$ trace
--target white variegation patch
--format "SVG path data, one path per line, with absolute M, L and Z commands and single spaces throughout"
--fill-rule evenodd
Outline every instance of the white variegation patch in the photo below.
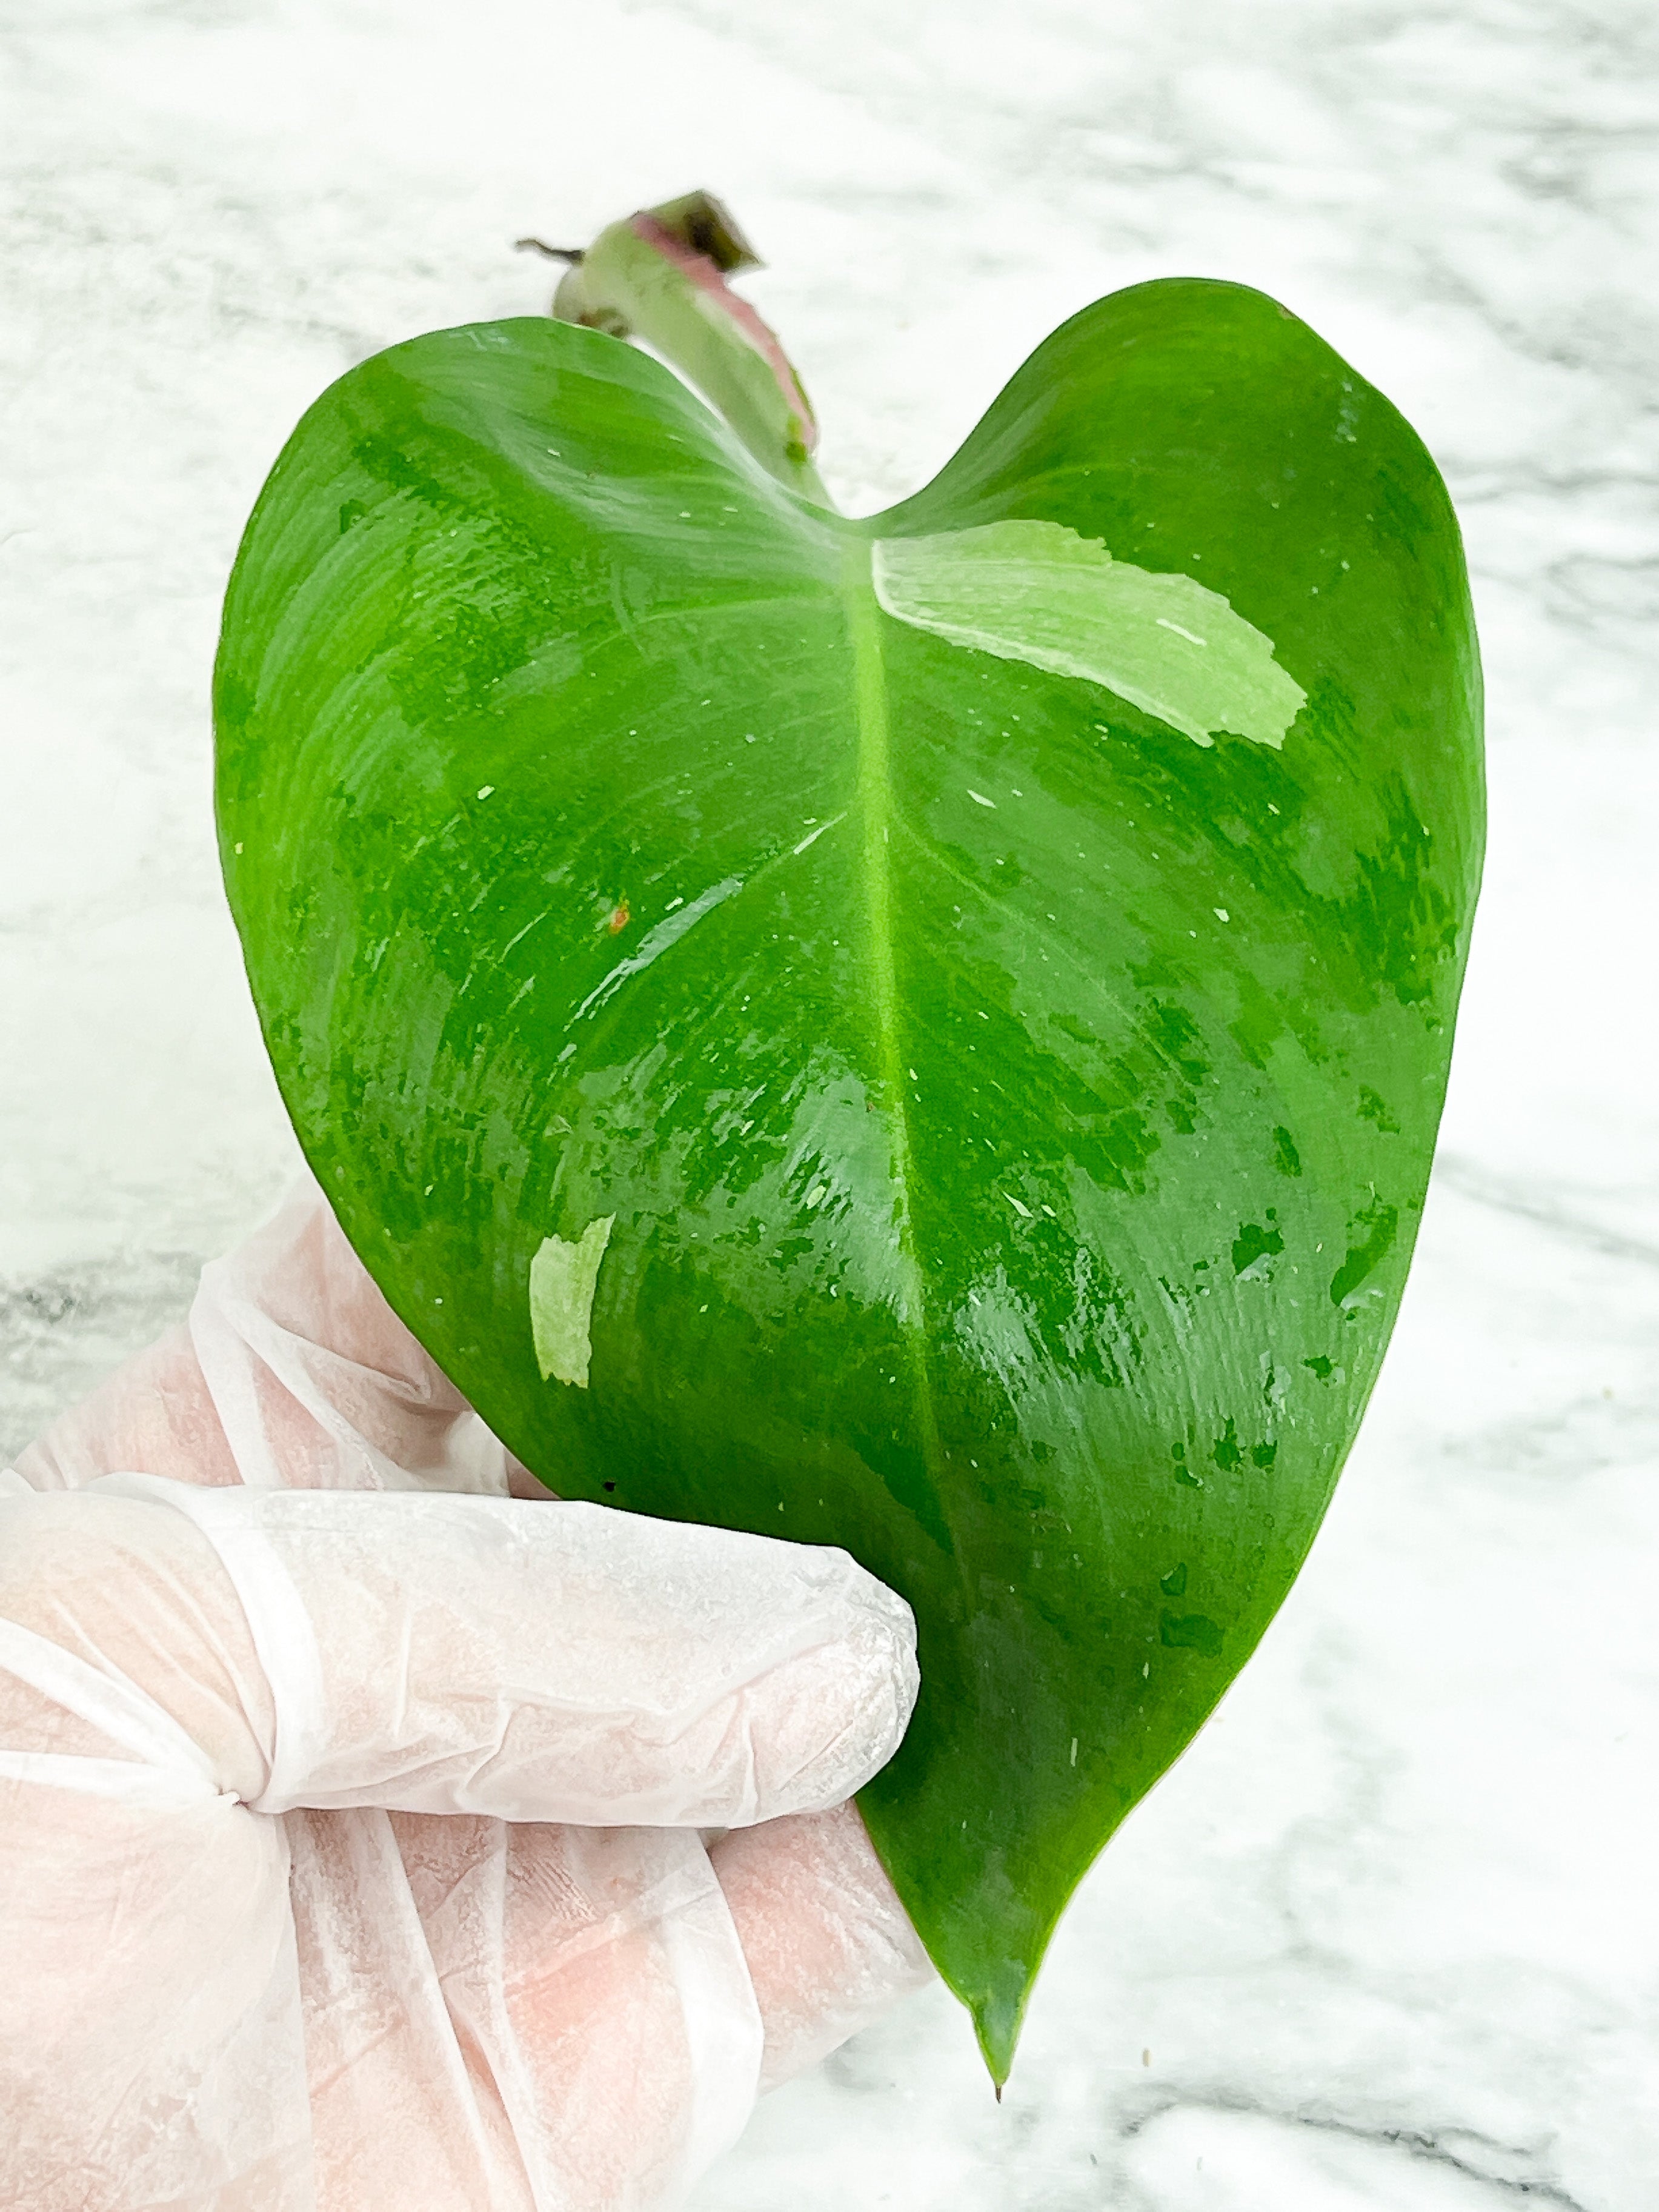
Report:
M 1048 520 L 1012 520 L 953 532 L 877 541 L 872 548 L 872 580 L 878 603 L 890 616 L 955 643 L 1094 684 L 1120 696 L 1206 747 L 1224 731 L 1278 749 L 1306 700 L 1305 691 L 1275 659 L 1273 642 L 1235 611 L 1225 599 L 1182 574 L 1153 572 L 1114 559 L 1103 544 Z
M 541 1376 L 586 1389 L 592 1348 L 590 1326 L 599 1270 L 614 1223 L 614 1215 L 591 1221 L 580 1237 L 571 1242 L 554 1236 L 545 1239 L 531 1261 L 528 1294 L 534 1349 Z

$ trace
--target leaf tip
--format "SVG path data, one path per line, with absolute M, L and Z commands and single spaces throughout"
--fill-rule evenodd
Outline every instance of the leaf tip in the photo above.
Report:
M 1010 2076 L 1031 1985 L 1032 1972 L 1019 1960 L 1008 1960 L 996 1978 L 996 1984 L 969 2001 L 977 2043 L 999 2103 Z

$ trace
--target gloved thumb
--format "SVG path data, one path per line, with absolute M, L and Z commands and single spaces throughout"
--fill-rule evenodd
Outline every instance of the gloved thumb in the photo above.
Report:
M 888 1760 L 902 1737 L 917 1689 L 913 1621 L 907 1606 L 843 1553 L 575 1504 L 422 1493 L 204 1489 L 148 1475 L 109 1475 L 74 1493 L 0 1504 L 0 1516 L 78 1516 L 81 1537 L 96 1545 L 101 1512 L 129 1565 L 147 1550 L 190 1597 L 137 1637 L 121 1630 L 121 1571 L 76 1574 L 75 1638 L 189 1729 L 192 1680 L 237 1682 L 246 1741 L 217 1748 L 225 1778 L 258 1812 L 358 1807 L 606 1826 L 738 1826 L 840 1803 Z M 192 1663 L 191 1640 L 213 1644 Z

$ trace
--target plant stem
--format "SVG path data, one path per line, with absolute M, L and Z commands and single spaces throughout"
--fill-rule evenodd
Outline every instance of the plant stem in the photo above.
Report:
M 552 301 L 555 316 L 618 336 L 641 337 L 695 384 L 767 471 L 799 495 L 821 507 L 834 505 L 813 464 L 818 427 L 800 380 L 774 332 L 726 281 L 728 273 L 762 265 L 730 215 L 713 196 L 699 191 L 609 225 L 586 251 L 546 248 L 535 240 L 519 242 L 570 263 Z

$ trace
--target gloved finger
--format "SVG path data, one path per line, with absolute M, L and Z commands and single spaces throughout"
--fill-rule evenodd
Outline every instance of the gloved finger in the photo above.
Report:
M 393 1312 L 349 1244 L 313 1180 L 306 1176 L 275 1216 L 234 1252 L 205 1267 L 188 1323 L 131 1361 L 26 1449 L 15 1466 L 34 1490 L 78 1488 L 104 1474 L 131 1468 L 201 1484 L 320 1488 L 430 1488 L 503 1496 L 513 1478 L 506 1452 Z
M 189 1321 L 193 1346 L 245 1484 L 265 1487 L 435 1489 L 501 1495 L 507 1487 L 504 1449 L 392 1310 L 354 1252 L 313 1179 L 307 1176 L 270 1221 L 233 1253 L 205 1267 Z
M 70 1496 L 0 1503 L 0 1515 L 55 1512 L 61 1537 L 77 1509 L 95 1553 L 100 1511 L 121 1504 L 128 1568 L 81 1574 L 54 1604 L 52 1638 L 70 1634 L 165 1707 L 198 1672 L 255 1682 L 243 1692 L 246 1741 L 228 1761 L 239 1794 L 260 1811 L 359 1806 L 603 1825 L 736 1826 L 841 1802 L 883 1765 L 900 1741 L 918 1685 L 909 1608 L 842 1553 L 585 1505 L 428 1494 L 199 1489 L 149 1476 L 115 1475 Z M 159 1607 L 138 1638 L 122 1622 L 132 1552 L 149 1549 L 188 1596 L 171 1627 Z
M 212 1547 L 184 1514 L 97 1492 L 0 1498 L 0 2066 L 8 2125 L 0 2130 L 0 2203 L 106 2207 L 108 2212 L 210 2204 L 301 2212 L 318 2203 L 436 2208 L 672 2203 L 741 2125 L 754 2095 L 763 2039 L 745 1962 L 722 1893 L 695 1830 L 560 1827 L 356 1811 L 261 1818 L 243 1803 L 263 1776 L 258 1738 L 275 1732 L 250 1629 Z
M 127 1361 L 20 1453 L 13 1465 L 31 1489 L 40 1492 L 80 1488 L 105 1474 L 131 1468 L 209 1486 L 233 1486 L 241 1478 L 201 1371 L 187 1327 L 179 1326 Z
M 759 2087 L 769 2090 L 810 2067 L 885 2012 L 897 1999 L 932 1981 L 934 1971 L 870 1841 L 855 1804 L 843 1803 L 823 1812 L 790 1815 L 727 1834 L 709 1852 L 742 1945 L 760 2011 L 765 2038 Z
M 439 1997 L 432 2008 L 412 2004 L 390 2033 L 365 2034 L 362 2007 L 347 2001 L 312 2019 L 307 2035 L 319 2143 L 341 2146 L 356 2170 L 338 2174 L 330 2203 L 423 2204 L 420 2175 L 453 2141 L 452 2075 L 464 2064 L 482 2110 L 507 2094 L 515 2150 L 538 2205 L 589 2208 L 677 2205 L 710 2160 L 736 2138 L 754 2103 L 763 2048 L 761 2021 L 729 1910 L 696 1833 L 681 1829 L 556 1826 L 394 1814 L 384 1819 Z M 385 1929 L 351 1916 L 349 1960 L 333 1958 L 331 1987 L 410 1987 L 411 1978 Z M 360 1830 L 380 1815 L 299 1814 L 289 1817 L 302 1966 L 311 1956 L 312 1839 Z M 445 2203 L 516 2207 L 495 2174 L 483 2173 Z

